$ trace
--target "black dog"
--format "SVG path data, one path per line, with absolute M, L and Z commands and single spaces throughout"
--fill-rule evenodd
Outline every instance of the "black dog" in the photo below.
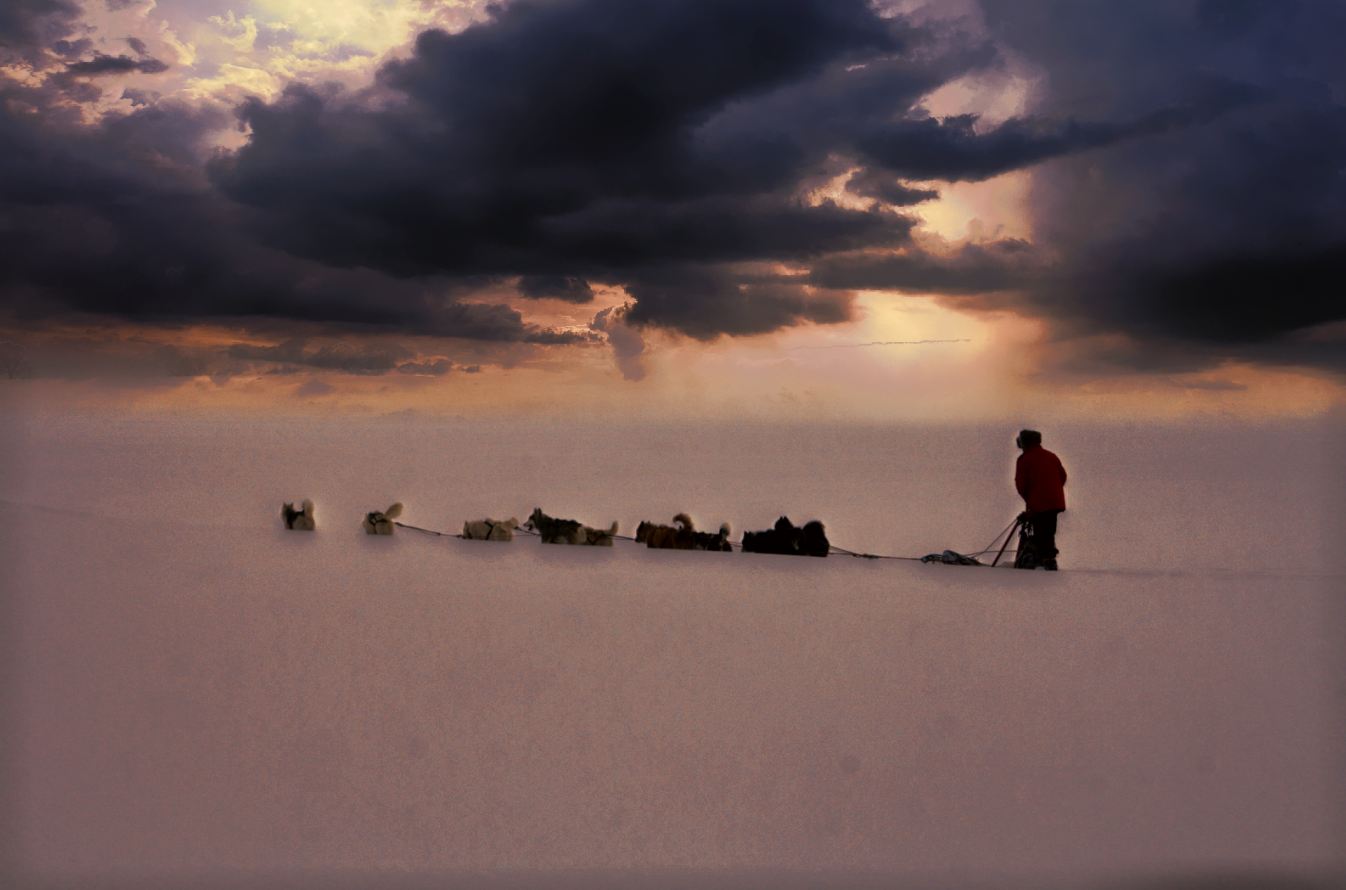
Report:
M 729 541 L 730 528 L 728 523 L 723 523 L 717 533 L 704 532 L 692 530 L 689 531 L 691 538 L 691 549 L 719 552 L 732 552 L 732 546 Z
M 818 557 L 826 557 L 830 551 L 830 543 L 826 535 L 823 523 L 817 520 L 812 520 L 805 524 L 802 530 L 799 543 L 799 554 Z
M 771 530 L 745 533 L 741 548 L 746 552 L 756 552 L 788 555 L 827 556 L 830 548 L 823 524 L 815 519 L 801 528 L 796 526 L 786 517 L 782 515 Z

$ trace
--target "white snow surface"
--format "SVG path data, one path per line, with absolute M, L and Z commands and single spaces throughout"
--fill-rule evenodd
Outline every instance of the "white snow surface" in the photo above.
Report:
M 1070 470 L 1060 574 L 880 561 L 547 546 L 526 537 L 507 544 L 360 532 L 362 513 L 404 501 L 404 522 L 457 532 L 466 518 L 526 516 L 533 506 L 602 526 L 691 513 L 704 528 L 766 529 L 779 514 L 824 520 L 835 545 L 887 555 L 982 549 L 1020 508 L 1011 484 L 1014 429 L 387 418 L 338 420 L 41 414 L 6 416 L 0 491 L 8 519 L 0 533 L 5 638 L 5 870 L 14 883 L 36 886 L 584 886 L 679 885 L 997 887 L 1337 886 L 1346 831 L 1346 624 L 1340 423 L 1144 427 L 1124 424 L 1049 429 L 1046 440 Z M 278 507 L 309 496 L 317 503 L 317 533 L 284 532 Z

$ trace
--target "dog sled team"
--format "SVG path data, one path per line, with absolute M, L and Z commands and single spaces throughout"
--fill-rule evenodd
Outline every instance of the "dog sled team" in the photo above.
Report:
M 512 541 L 516 530 L 521 528 L 539 537 L 543 543 L 590 546 L 611 546 L 618 535 L 619 523 L 615 521 L 606 528 L 591 527 L 573 519 L 554 518 L 536 507 L 525 524 L 514 517 L 503 520 L 489 518 L 464 522 L 461 538 L 467 540 Z M 729 539 L 732 527 L 724 522 L 716 532 L 699 531 L 688 513 L 674 515 L 672 526 L 645 521 L 639 523 L 634 541 L 650 548 L 724 552 L 731 552 L 735 548 Z M 819 556 L 826 556 L 830 549 L 822 523 L 815 519 L 798 528 L 783 515 L 770 530 L 745 533 L 741 548 L 747 552 Z M 392 535 L 404 510 L 402 503 L 395 503 L 382 511 L 371 511 L 364 516 L 361 524 L 366 533 L 372 535 Z M 313 531 L 316 527 L 313 502 L 305 499 L 297 509 L 293 503 L 284 503 L 281 513 L 285 529 Z
M 1015 486 L 1027 508 L 1016 519 L 995 562 L 1003 555 L 1011 537 L 1017 532 L 1019 538 L 1015 568 L 1057 570 L 1056 530 L 1059 515 L 1065 511 L 1064 487 L 1068 476 L 1058 456 L 1042 447 L 1042 434 L 1036 430 L 1021 430 L 1014 442 L 1022 452 L 1016 463 Z M 536 507 L 522 527 L 516 518 L 465 521 L 460 537 L 467 540 L 512 541 L 515 530 L 521 528 L 539 537 L 543 543 L 590 546 L 612 546 L 620 528 L 616 521 L 606 528 L 591 527 L 573 519 L 554 518 Z M 814 519 L 799 527 L 782 515 L 771 529 L 745 533 L 739 546 L 744 552 L 825 557 L 832 551 L 823 523 Z M 650 548 L 732 552 L 729 523 L 721 524 L 717 532 L 698 531 L 688 513 L 677 513 L 669 526 L 642 520 L 633 540 Z M 361 524 L 368 535 L 393 535 L 404 506 L 396 502 L 383 511 L 367 512 Z M 313 502 L 305 499 L 297 509 L 293 503 L 284 503 L 281 513 L 286 529 L 314 531 L 316 526 Z M 923 557 L 919 561 L 963 565 L 981 565 L 975 557 L 947 550 Z M 873 558 L 871 554 L 851 554 Z

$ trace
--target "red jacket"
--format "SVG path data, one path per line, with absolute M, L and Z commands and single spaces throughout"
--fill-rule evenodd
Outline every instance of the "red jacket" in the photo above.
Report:
M 1057 511 L 1066 509 L 1064 490 L 1067 475 L 1062 463 L 1056 455 L 1038 445 L 1027 447 L 1017 460 L 1015 478 L 1016 489 L 1025 501 L 1027 512 Z

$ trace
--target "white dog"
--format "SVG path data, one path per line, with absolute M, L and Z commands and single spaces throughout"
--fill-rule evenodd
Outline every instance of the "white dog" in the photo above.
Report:
M 314 506 L 311 500 L 305 499 L 302 503 L 301 508 L 296 510 L 293 503 L 285 503 L 282 508 L 282 517 L 286 528 L 292 530 L 302 530 L 313 531 L 316 527 L 314 512 Z
M 513 541 L 513 532 L 519 525 L 517 518 L 512 517 L 506 521 L 487 519 L 464 522 L 462 538 L 470 540 Z
M 384 511 L 380 512 L 376 511 L 368 513 L 362 523 L 363 527 L 367 534 L 376 535 L 393 535 L 395 527 L 394 520 L 401 515 L 403 508 L 402 503 L 394 503 Z

